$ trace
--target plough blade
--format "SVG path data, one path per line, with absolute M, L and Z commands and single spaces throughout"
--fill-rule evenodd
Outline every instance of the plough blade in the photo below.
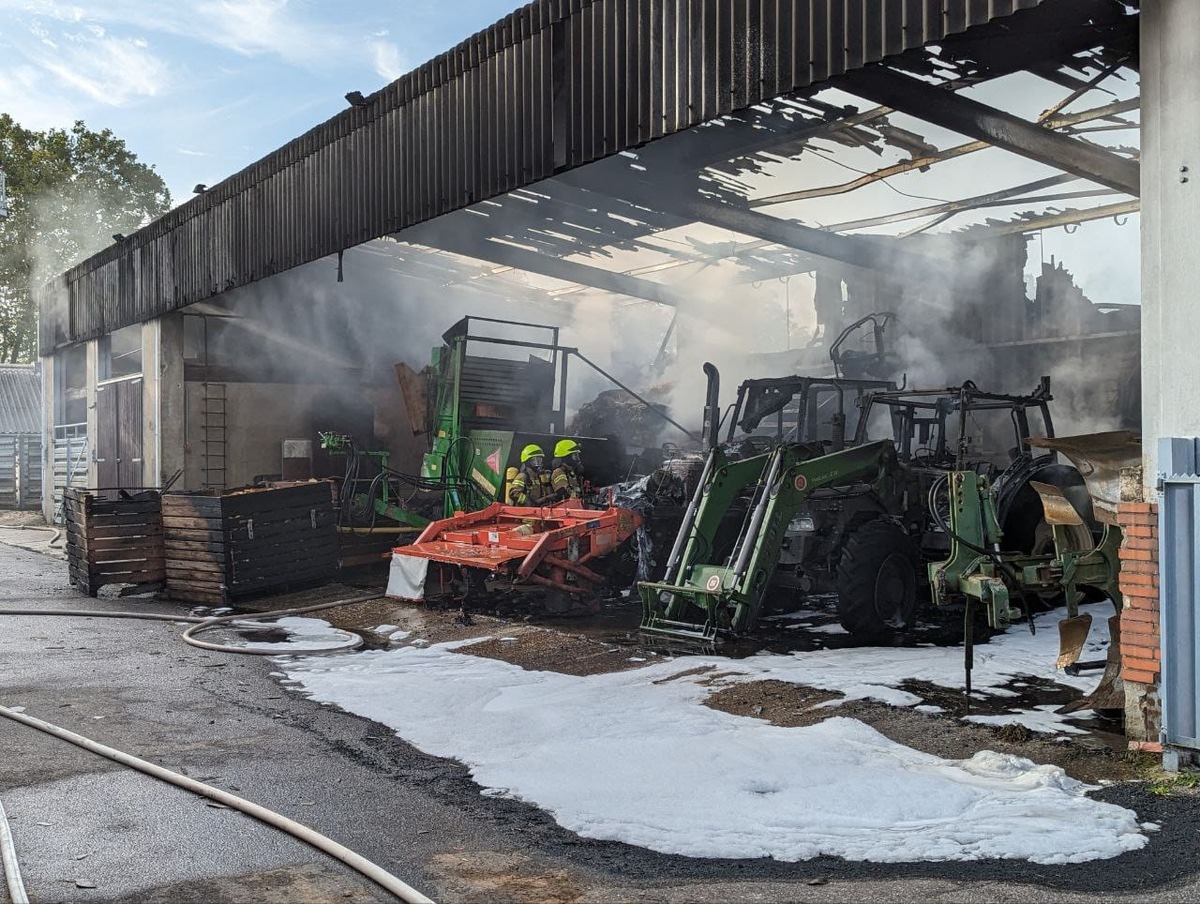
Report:
M 1110 638 L 1104 673 L 1096 689 L 1090 695 L 1067 704 L 1056 711 L 1061 715 L 1087 709 L 1101 711 L 1123 710 L 1125 703 L 1123 680 L 1120 676 L 1121 668 L 1120 637 L 1120 614 L 1109 617 L 1108 621 Z
M 1092 616 L 1086 613 L 1077 616 L 1063 619 L 1058 623 L 1059 633 L 1059 652 L 1056 662 L 1056 668 L 1063 669 L 1079 660 L 1085 645 L 1092 621 Z

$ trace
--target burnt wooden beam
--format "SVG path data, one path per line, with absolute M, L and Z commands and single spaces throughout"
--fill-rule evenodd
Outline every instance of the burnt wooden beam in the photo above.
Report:
M 1050 131 L 1034 123 L 882 66 L 876 65 L 843 76 L 839 83 L 841 87 L 873 102 L 887 105 L 923 120 L 1134 196 L 1140 193 L 1140 167 L 1137 162 L 1120 156 L 1098 145 Z
M 446 228 L 426 229 L 415 227 L 397 236 L 403 241 L 409 241 L 472 258 L 594 288 L 670 306 L 686 305 L 689 299 L 683 294 L 664 284 L 580 262 L 572 261 L 487 238 L 473 236 Z
M 714 202 L 698 197 L 691 200 L 681 200 L 680 208 L 698 221 L 769 241 L 855 267 L 899 273 L 921 273 L 926 275 L 953 267 L 952 262 L 935 258 L 906 249 L 899 241 L 891 237 L 863 235 L 847 236 L 807 226 L 795 221 L 782 219 L 752 210 Z

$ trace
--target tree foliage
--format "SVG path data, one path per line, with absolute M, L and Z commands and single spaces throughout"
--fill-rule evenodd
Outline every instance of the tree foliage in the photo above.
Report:
M 164 182 L 151 166 L 141 163 L 110 130 L 92 131 L 79 121 L 70 130 L 52 129 L 43 133 L 24 129 L 6 113 L 0 113 L 0 166 L 6 175 L 9 215 L 0 219 L 0 362 L 32 361 L 37 353 L 37 316 L 34 292 L 37 287 L 113 242 L 113 234 L 130 234 L 170 209 L 170 196 Z

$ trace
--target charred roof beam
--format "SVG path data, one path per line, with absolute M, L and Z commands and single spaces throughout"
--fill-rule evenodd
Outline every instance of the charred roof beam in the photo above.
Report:
M 477 238 L 460 231 L 446 228 L 424 229 L 418 225 L 396 236 L 402 241 L 413 242 L 430 247 L 564 281 L 604 290 L 669 306 L 685 305 L 688 300 L 684 295 L 663 284 L 580 262 L 567 260 L 498 241 Z
M 901 247 L 894 238 L 885 236 L 846 236 L 750 210 L 708 200 L 698 196 L 692 200 L 681 201 L 680 209 L 699 222 L 732 230 L 741 234 L 765 240 L 855 267 L 893 272 L 935 273 L 951 266 L 951 262 L 927 256 Z
M 1059 226 L 1066 227 L 1110 217 L 1120 223 L 1117 218 L 1140 211 L 1140 201 L 1135 199 L 1114 204 L 1082 209 L 1069 210 L 1036 218 L 1017 219 L 1006 223 L 976 227 L 966 232 L 971 235 L 985 235 L 992 237 L 1016 234 L 1025 234 Z
M 933 165 L 983 150 L 992 146 L 988 141 L 973 141 L 945 149 L 934 154 L 903 161 L 860 176 L 843 183 L 793 191 L 752 199 L 749 203 L 751 208 L 763 207 L 846 193 L 893 176 L 917 170 L 924 170 Z M 1140 98 L 1131 98 L 1077 113 L 1048 115 L 1039 120 L 1037 128 L 1057 129 L 1102 119 L 1109 120 L 1116 118 L 1118 114 L 1140 108 Z
M 843 76 L 841 85 L 859 96 L 904 112 L 931 123 L 1137 197 L 1140 191 L 1140 168 L 1137 162 L 1118 155 L 1098 145 L 1056 133 L 1021 118 L 887 68 L 876 65 Z
M 840 232 L 902 222 L 929 216 L 936 216 L 943 220 L 958 213 L 989 207 L 1006 206 L 1030 203 L 1043 203 L 1055 201 L 1114 194 L 1116 190 L 1091 188 L 1078 191 L 1055 193 L 1030 197 L 1028 193 L 1074 181 L 1079 178 L 1067 173 L 997 191 L 958 200 L 890 214 L 833 224 L 824 227 L 829 231 Z

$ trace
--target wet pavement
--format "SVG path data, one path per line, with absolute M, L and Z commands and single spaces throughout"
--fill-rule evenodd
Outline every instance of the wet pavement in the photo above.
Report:
M 802 863 L 697 859 L 658 854 L 623 844 L 585 840 L 558 827 L 550 816 L 518 801 L 481 795 L 462 765 L 425 756 L 374 723 L 315 703 L 280 687 L 271 659 L 197 650 L 180 642 L 181 623 L 3 615 L 0 631 L 0 703 L 233 792 L 312 826 L 383 866 L 438 901 L 514 901 L 647 902 L 927 900 L 990 901 L 1195 900 L 1200 897 L 1194 854 L 1200 827 L 1200 798 L 1187 793 L 1162 798 L 1135 784 L 1114 785 L 1098 794 L 1164 826 L 1144 850 L 1115 859 L 1062 868 L 1017 861 L 902 864 L 847 863 L 830 857 Z M 332 860 L 271 828 L 6 719 L 0 719 L 0 797 L 9 813 L 28 889 L 36 901 L 388 901 L 388 896 Z M 189 608 L 145 599 L 93 600 L 70 590 L 62 560 L 0 543 L 0 608 L 87 608 L 188 614 Z M 617 638 L 629 635 L 623 609 L 587 628 Z M 841 641 L 818 631 L 804 643 Z M 783 625 L 767 635 L 799 635 Z

